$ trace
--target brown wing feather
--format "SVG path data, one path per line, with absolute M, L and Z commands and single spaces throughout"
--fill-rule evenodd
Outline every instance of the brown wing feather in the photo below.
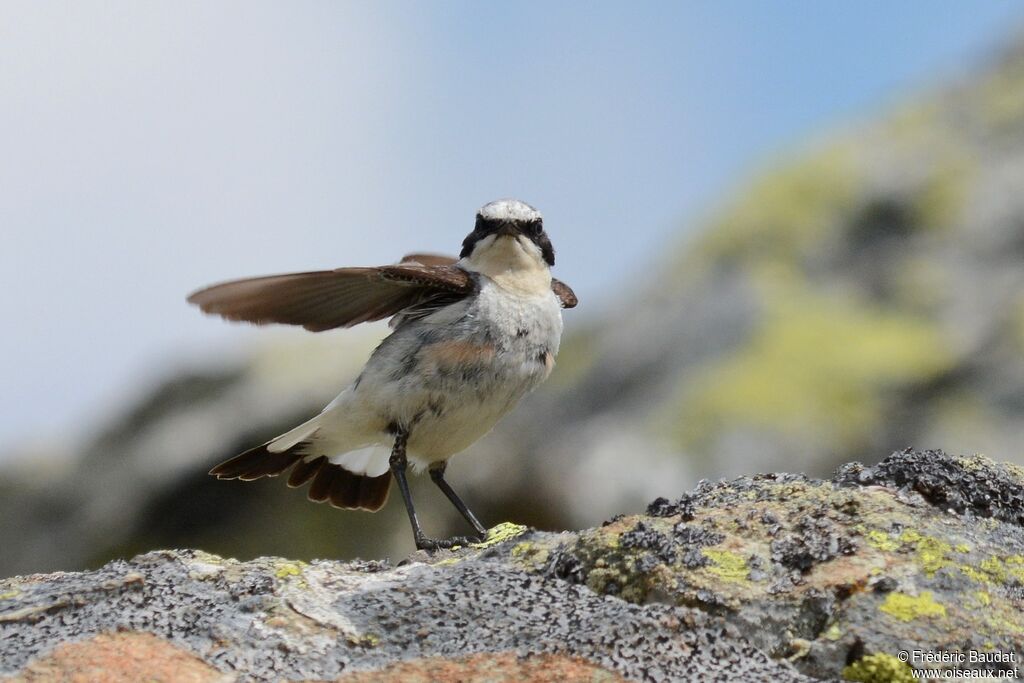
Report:
M 427 266 L 444 266 L 456 264 L 457 258 L 445 255 L 412 253 L 405 256 L 401 259 L 401 264 L 421 264 Z M 566 283 L 552 277 L 552 289 L 561 302 L 563 308 L 572 308 L 578 305 L 578 299 L 573 290 Z
M 427 266 L 443 266 L 454 265 L 458 259 L 450 256 L 437 254 L 419 253 L 413 253 L 405 256 L 401 259 L 401 264 L 416 263 Z
M 552 278 L 552 289 L 560 301 L 563 308 L 574 308 L 578 303 L 578 299 L 572 289 L 566 284 L 558 279 Z
M 474 286 L 471 276 L 461 269 L 450 266 L 432 266 L 415 263 L 375 268 L 348 268 L 243 279 L 215 285 L 193 293 L 187 300 L 199 306 L 204 312 L 219 315 L 227 319 L 261 324 L 276 323 L 299 325 L 311 331 L 320 331 L 388 318 L 439 293 L 462 295 L 470 293 Z

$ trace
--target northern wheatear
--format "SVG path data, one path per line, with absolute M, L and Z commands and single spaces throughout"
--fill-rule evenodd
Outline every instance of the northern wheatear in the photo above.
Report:
M 215 285 L 192 294 L 188 300 L 207 312 L 238 321 L 300 325 L 314 332 L 388 318 L 394 331 L 375 349 L 359 376 L 318 415 L 282 435 L 216 466 L 210 473 L 220 478 L 249 480 L 280 475 L 291 467 L 288 486 L 296 487 L 312 480 L 308 498 L 343 508 L 376 511 L 385 504 L 393 474 L 406 506 L 418 549 L 434 549 L 472 542 L 463 536 L 441 541 L 424 536 L 405 479 L 408 464 L 416 471 L 425 470 L 482 539 L 488 532 L 443 478 L 448 459 L 485 435 L 523 396 L 549 377 L 558 350 L 563 326 L 561 310 L 578 304 L 573 291 L 549 273 L 556 259 L 539 211 L 522 202 L 508 199 L 488 203 L 477 212 L 474 230 L 463 241 L 460 259 L 424 254 L 409 254 L 396 265 L 349 268 L 244 279 Z

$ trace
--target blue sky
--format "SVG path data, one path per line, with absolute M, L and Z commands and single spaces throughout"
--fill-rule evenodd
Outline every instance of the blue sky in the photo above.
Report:
M 805 137 L 866 116 L 978 63 L 1024 23 L 1024 7 L 1014 2 L 919 2 L 427 3 L 4 2 L 0 7 L 0 217 L 3 228 L 0 358 L 5 398 L 0 418 L 0 445 L 64 438 L 177 364 L 210 348 L 245 347 L 260 332 L 207 319 L 185 305 L 184 296 L 197 286 L 235 276 L 393 261 L 406 250 L 456 251 L 478 205 L 497 197 L 518 196 L 541 208 L 558 252 L 557 274 L 575 286 L 584 303 L 579 315 L 598 315 L 620 280 L 638 275 L 667 239 L 677 240 L 753 169 Z

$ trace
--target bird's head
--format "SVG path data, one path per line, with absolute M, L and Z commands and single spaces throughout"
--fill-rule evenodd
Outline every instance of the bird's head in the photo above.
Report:
M 470 263 L 497 260 L 507 262 L 510 269 L 525 268 L 548 268 L 554 265 L 555 259 L 553 246 L 544 230 L 542 217 L 539 211 L 524 202 L 512 199 L 503 199 L 487 203 L 477 211 L 474 230 L 464 239 L 460 256 Z

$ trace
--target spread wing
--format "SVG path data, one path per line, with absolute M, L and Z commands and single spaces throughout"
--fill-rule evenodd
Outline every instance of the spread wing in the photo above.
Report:
M 409 254 L 402 259 L 401 263 L 416 263 L 424 265 L 433 265 L 440 266 L 456 264 L 457 259 L 449 256 L 433 254 Z M 552 289 L 560 301 L 563 308 L 572 308 L 578 305 L 578 299 L 573 290 L 565 283 L 555 278 L 552 278 Z
M 407 258 L 401 264 L 381 267 L 348 268 L 242 279 L 211 286 L 193 293 L 187 300 L 207 313 L 219 315 L 229 320 L 250 322 L 258 324 L 278 323 L 300 325 L 310 331 L 322 331 L 391 317 L 409 308 L 444 299 L 454 301 L 471 293 L 476 285 L 468 272 L 449 264 L 434 262 L 429 264 Z

